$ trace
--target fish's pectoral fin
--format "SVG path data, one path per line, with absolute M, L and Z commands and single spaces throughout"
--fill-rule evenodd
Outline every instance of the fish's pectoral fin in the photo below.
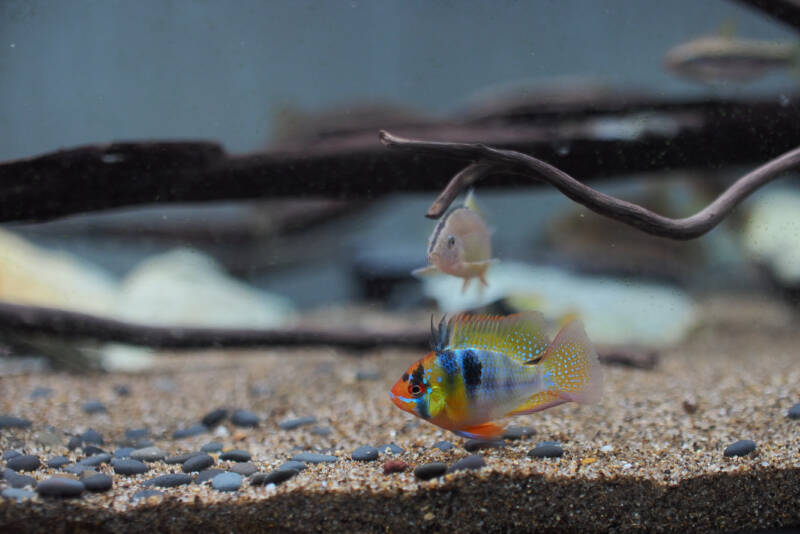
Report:
M 460 436 L 473 439 L 477 438 L 488 439 L 495 439 L 500 437 L 504 431 L 504 426 L 498 424 L 490 421 L 482 424 L 451 430 Z
M 441 272 L 437 267 L 432 265 L 429 265 L 424 267 L 418 268 L 411 271 L 411 275 L 417 277 L 430 275 L 437 274 Z

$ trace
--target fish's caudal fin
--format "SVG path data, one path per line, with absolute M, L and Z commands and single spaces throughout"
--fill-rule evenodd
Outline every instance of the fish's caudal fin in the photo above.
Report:
M 540 363 L 545 387 L 549 390 L 557 393 L 560 399 L 582 403 L 598 402 L 602 394 L 602 373 L 597 354 L 588 338 L 580 321 L 574 320 L 563 327 L 545 353 Z

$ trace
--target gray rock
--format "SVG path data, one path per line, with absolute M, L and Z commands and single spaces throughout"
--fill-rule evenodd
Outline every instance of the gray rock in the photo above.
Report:
M 292 478 L 297 475 L 299 471 L 295 469 L 286 469 L 280 468 L 268 473 L 258 473 L 253 475 L 250 479 L 251 486 L 258 486 L 272 484 L 278 485 Z
M 83 448 L 83 452 L 84 452 L 86 456 L 90 456 L 98 454 L 103 454 L 107 452 L 100 448 L 93 445 L 85 445 Z
M 528 452 L 528 456 L 534 458 L 554 458 L 563 456 L 564 450 L 559 445 L 550 443 L 540 443 L 535 448 Z
M 166 453 L 162 450 L 156 447 L 146 447 L 144 448 L 135 450 L 130 453 L 130 457 L 137 460 L 149 462 L 161 461 L 166 457 Z
M 378 450 L 374 447 L 367 445 L 362 446 L 354 450 L 351 456 L 353 460 L 360 461 L 373 461 L 378 459 L 379 455 Z
M 791 419 L 800 419 L 800 403 L 797 403 L 790 408 L 787 414 L 787 416 Z
M 386 454 L 401 454 L 406 451 L 404 449 L 393 443 L 381 445 L 377 448 L 379 453 Z
M 207 453 L 210 452 L 220 452 L 223 448 L 223 444 L 219 442 L 210 442 L 203 445 L 200 450 Z
M 14 471 L 7 468 L 3 470 L 3 478 L 10 484 L 12 488 L 35 487 L 37 483 L 36 479 L 27 475 L 21 475 Z
M 531 436 L 535 435 L 536 431 L 531 427 L 508 426 L 505 431 L 503 435 L 503 439 L 508 440 L 519 440 L 527 438 Z
M 317 418 L 310 416 L 305 416 L 307 417 L 302 417 L 284 420 L 277 425 L 283 430 L 291 430 L 296 429 L 300 427 L 317 423 Z
M 41 462 L 38 456 L 32 455 L 19 455 L 7 460 L 6 467 L 15 471 L 32 471 L 36 470 L 41 466 Z
M 30 393 L 29 398 L 33 400 L 38 399 L 47 398 L 53 395 L 53 391 L 51 388 L 43 387 L 37 387 Z
M 39 482 L 35 489 L 40 496 L 63 498 L 76 497 L 85 491 L 85 487 L 83 483 L 74 479 L 59 477 L 53 477 L 46 480 Z
M 126 439 L 133 440 L 140 440 L 147 437 L 149 432 L 147 428 L 141 427 L 143 428 L 138 428 L 126 429 L 124 434 Z
M 289 460 L 277 468 L 278 470 L 283 469 L 291 469 L 299 471 L 305 470 L 306 466 L 302 461 Z
M 238 463 L 232 466 L 231 471 L 241 475 L 247 477 L 257 472 L 258 468 L 254 464 L 250 462 L 241 462 L 243 463 Z
M 484 458 L 478 455 L 470 455 L 454 463 L 448 470 L 448 472 L 455 472 L 463 470 L 472 470 L 479 469 L 485 466 L 485 462 Z
M 183 439 L 196 436 L 205 433 L 209 432 L 209 428 L 202 424 L 198 423 L 186 428 L 177 430 L 173 432 L 172 437 L 174 439 Z
M 130 456 L 136 449 L 132 447 L 123 447 L 114 451 L 113 456 L 115 458 L 130 458 Z
M 314 426 L 310 431 L 313 435 L 325 437 L 331 435 L 333 431 L 331 428 L 327 427 L 318 426 Z
M 48 461 L 47 466 L 55 469 L 60 468 L 69 463 L 69 459 L 64 456 L 55 456 Z
M 199 473 L 195 479 L 195 484 L 201 484 L 207 481 L 211 480 L 217 475 L 225 471 L 221 469 L 213 468 L 211 469 L 204 470 Z
M 173 465 L 178 464 L 183 464 L 190 459 L 197 456 L 203 456 L 206 454 L 196 451 L 181 454 L 168 457 L 164 460 L 165 463 Z
M 231 422 L 235 425 L 241 427 L 253 427 L 258 426 L 260 420 L 257 414 L 251 411 L 247 410 L 236 410 L 231 417 Z
M 83 471 L 87 469 L 87 467 L 77 463 L 63 466 L 61 469 L 66 472 L 74 475 L 79 476 Z
M 15 457 L 23 455 L 22 454 L 22 453 L 16 450 L 11 450 L 5 451 L 2 456 L 3 460 L 8 460 Z
M 82 482 L 88 491 L 97 492 L 104 492 L 112 489 L 113 481 L 111 477 L 102 473 L 98 473 L 82 479 Z
M 210 428 L 215 426 L 222 422 L 228 415 L 228 410 L 224 408 L 218 408 L 204 415 L 201 421 L 203 425 Z
M 295 455 L 290 459 L 294 461 L 314 464 L 319 463 L 330 463 L 338 461 L 338 458 L 335 456 L 314 453 L 308 452 L 304 452 Z
M 91 443 L 99 445 L 104 445 L 104 438 L 100 433 L 95 430 L 90 428 L 83 432 L 80 436 L 83 442 L 87 443 Z
M 115 473 L 123 475 L 134 475 L 146 473 L 150 468 L 144 463 L 138 460 L 127 458 L 122 459 L 113 459 L 112 463 Z
M 756 443 L 751 440 L 739 440 L 732 444 L 727 447 L 724 452 L 724 457 L 742 456 L 746 455 L 756 450 Z
M 4 489 L 0 494 L 3 498 L 20 502 L 32 498 L 37 494 L 33 491 L 27 490 L 12 487 Z
M 224 452 L 219 456 L 220 460 L 239 462 L 246 462 L 251 460 L 251 456 L 249 452 L 242 450 L 233 450 Z
M 103 413 L 107 412 L 107 408 L 103 403 L 98 400 L 89 400 L 82 406 L 83 412 L 90 414 Z
M 209 455 L 201 452 L 199 455 L 195 455 L 184 462 L 181 469 L 186 473 L 203 471 L 214 464 L 214 458 Z
M 433 463 L 424 464 L 419 466 L 414 469 L 414 476 L 421 480 L 429 480 L 444 475 L 447 470 L 447 465 L 440 462 L 431 462 Z
M 79 461 L 76 463 L 85 467 L 94 467 L 110 461 L 112 457 L 111 454 L 105 453 L 90 456 Z
M 504 441 L 500 440 L 471 439 L 470 439 L 464 444 L 465 451 L 472 452 L 479 450 L 495 448 L 503 448 L 505 445 Z
M 192 479 L 189 475 L 181 473 L 174 473 L 158 476 L 148 480 L 143 483 L 144 486 L 167 487 L 174 487 L 191 483 Z
M 0 429 L 15 428 L 27 428 L 31 426 L 31 421 L 21 418 L 9 415 L 0 414 Z
M 433 445 L 433 447 L 445 452 L 450 450 L 454 448 L 455 447 L 451 442 L 447 441 L 439 441 Z
M 241 487 L 243 479 L 241 474 L 230 472 L 222 472 L 214 477 L 211 483 L 212 487 L 220 491 L 236 491 Z

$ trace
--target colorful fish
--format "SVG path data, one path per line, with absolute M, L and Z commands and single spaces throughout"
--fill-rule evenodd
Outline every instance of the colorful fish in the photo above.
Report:
M 463 278 L 462 293 L 466 290 L 473 278 L 478 278 L 484 286 L 487 285 L 486 272 L 493 261 L 491 257 L 491 234 L 477 208 L 472 190 L 470 191 L 464 204 L 449 211 L 439 220 L 428 241 L 427 258 L 430 265 L 413 271 L 414 276 L 440 272 Z
M 509 416 L 533 413 L 568 402 L 591 403 L 600 399 L 602 386 L 602 375 L 597 356 L 579 321 L 573 319 L 561 329 L 551 344 L 547 338 L 543 316 L 537 312 L 525 312 L 508 316 L 458 315 L 445 322 L 444 317 L 436 329 L 431 323 L 434 350 L 412 365 L 392 387 L 389 398 L 401 409 L 463 437 L 492 439 L 503 435 L 503 426 L 496 420 Z

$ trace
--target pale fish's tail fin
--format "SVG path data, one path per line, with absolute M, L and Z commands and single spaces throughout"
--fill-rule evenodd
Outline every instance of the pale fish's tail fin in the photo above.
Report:
M 533 359 L 525 364 L 540 366 L 544 389 L 530 397 L 525 403 L 507 415 L 516 415 L 537 412 L 566 402 L 591 403 L 598 402 L 602 394 L 602 373 L 597 354 L 588 338 L 580 321 L 572 320 L 562 328 L 554 340 L 545 351 L 543 357 Z

